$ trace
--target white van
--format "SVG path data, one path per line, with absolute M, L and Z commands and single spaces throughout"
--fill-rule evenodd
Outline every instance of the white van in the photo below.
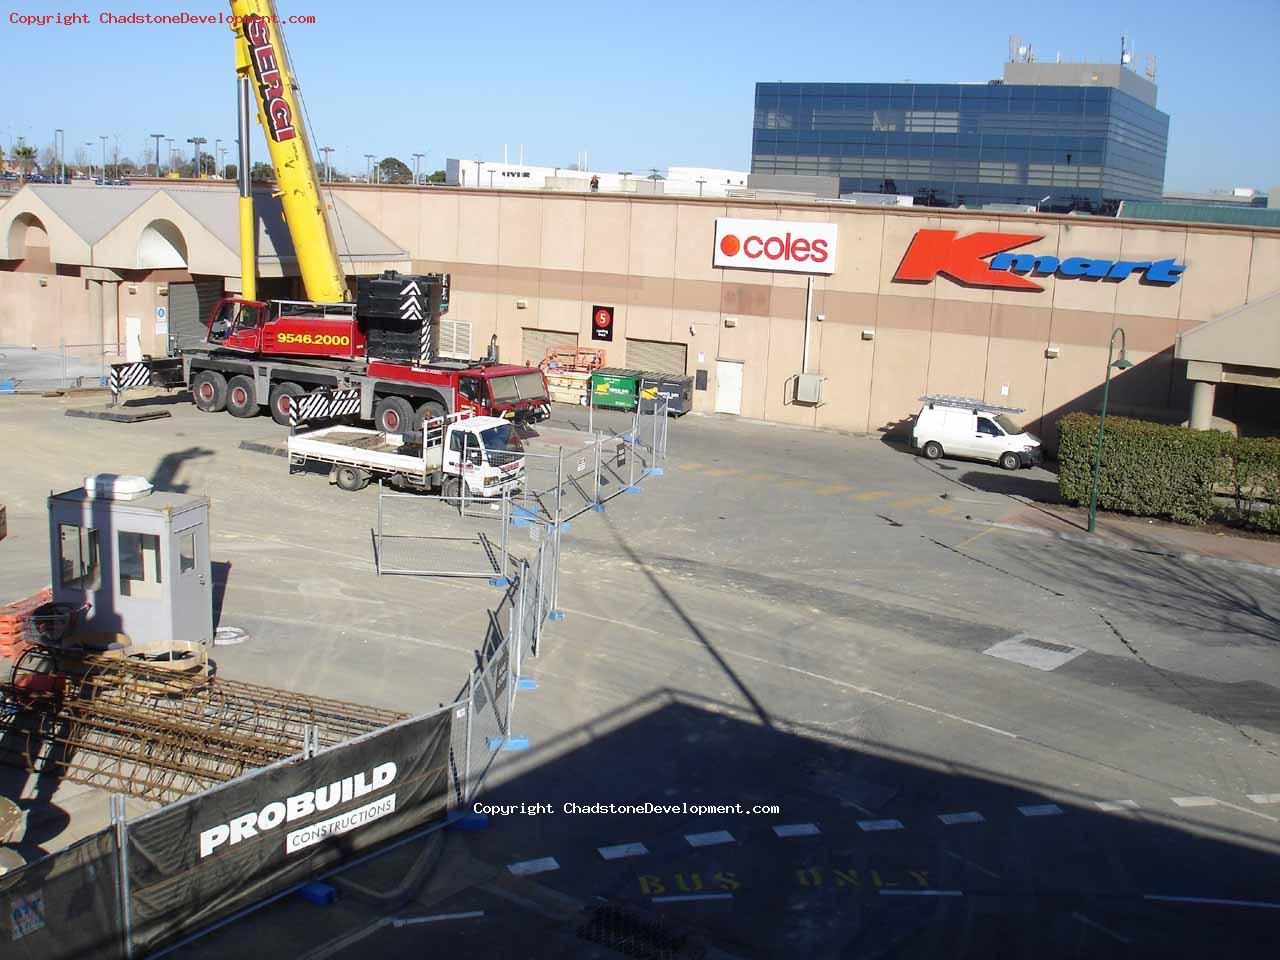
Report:
M 923 405 L 915 420 L 911 436 L 912 447 L 928 459 L 935 460 L 945 455 L 977 459 L 999 464 L 1004 469 L 1013 470 L 1040 463 L 1043 457 L 1039 438 L 1027 432 L 1011 416 L 1024 412 L 1021 408 L 995 406 L 970 398 L 943 396 L 927 396 L 921 398 Z

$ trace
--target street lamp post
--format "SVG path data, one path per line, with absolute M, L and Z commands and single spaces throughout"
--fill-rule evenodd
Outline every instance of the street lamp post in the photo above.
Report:
M 373 167 L 372 161 L 376 156 L 372 154 L 365 154 L 364 156 L 367 162 L 366 169 L 366 183 L 373 183 L 372 177 Z
M 65 173 L 64 150 L 64 144 L 65 134 L 62 128 L 55 129 L 55 149 L 58 155 L 59 169 L 59 182 L 64 182 L 66 178 Z
M 214 173 L 215 177 L 220 177 L 219 166 L 219 159 L 221 152 L 221 139 L 215 139 L 215 148 L 213 156 L 215 161 L 215 169 Z
M 1095 533 L 1096 525 L 1097 501 L 1103 443 L 1112 367 L 1122 371 L 1134 365 L 1126 357 L 1126 334 L 1122 327 L 1118 327 L 1113 331 L 1109 344 L 1108 360 L 1106 369 L 1094 468 L 1091 487 L 1088 523 L 1088 532 Z M 1116 334 L 1120 335 L 1120 357 L 1113 362 Z
M 104 135 L 100 135 L 99 138 L 101 142 L 102 168 L 102 177 L 104 182 L 108 179 L 107 172 L 107 157 L 106 146 L 108 137 Z
M 168 166 L 171 173 L 173 171 L 175 154 L 174 149 L 174 138 L 165 138 L 168 146 Z
M 161 174 L 160 151 L 160 141 L 166 136 L 163 134 L 153 134 L 149 135 L 155 139 L 156 161 L 156 171 L 155 175 L 158 179 Z
M 200 146 L 209 141 L 205 138 L 197 136 L 196 137 L 188 138 L 187 142 L 193 144 L 193 159 L 194 163 L 193 170 L 193 179 L 200 179 L 201 174 L 200 153 Z
M 325 155 L 325 182 L 332 183 L 332 168 L 331 155 L 334 151 L 333 146 L 325 146 L 320 148 L 320 152 Z
M 414 185 L 420 185 L 421 181 L 420 169 L 422 165 L 421 162 L 425 157 L 425 153 L 414 153 L 413 156 L 415 162 L 414 167 Z
M 92 159 L 92 149 L 93 143 L 90 141 L 84 144 L 86 151 L 86 159 L 89 170 L 89 180 L 94 178 Z M 105 170 L 103 175 L 105 178 Z

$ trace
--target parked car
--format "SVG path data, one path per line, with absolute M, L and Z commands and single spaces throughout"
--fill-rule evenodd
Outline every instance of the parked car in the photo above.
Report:
M 971 458 L 996 463 L 1008 471 L 1034 465 L 1042 461 L 1041 439 L 1025 430 L 1012 416 L 1024 412 L 1021 408 L 995 406 L 970 398 L 943 396 L 927 396 L 921 398 L 923 405 L 913 424 L 911 443 L 926 459 L 935 460 L 943 456 Z

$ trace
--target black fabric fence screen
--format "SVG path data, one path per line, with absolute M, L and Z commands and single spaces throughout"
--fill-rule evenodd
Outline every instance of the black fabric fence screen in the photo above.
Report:
M 65 960 L 91 957 L 112 960 L 124 956 L 124 934 L 119 906 L 119 877 L 115 830 L 108 829 L 88 837 L 67 848 L 0 877 L 0 903 L 4 912 L 0 919 L 0 955 L 7 960 Z
M 285 761 L 129 822 L 127 855 L 134 955 L 139 956 L 273 895 L 398 834 L 444 816 L 447 812 L 452 708 L 412 719 L 326 750 L 310 758 Z

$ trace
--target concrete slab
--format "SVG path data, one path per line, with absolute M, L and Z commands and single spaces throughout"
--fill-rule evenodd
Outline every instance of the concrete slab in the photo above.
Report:
M 73 408 L 65 411 L 65 416 L 70 417 L 92 419 L 123 423 L 136 423 L 172 417 L 170 410 L 149 408 L 131 408 L 123 406 L 111 407 L 104 406 L 92 408 Z

